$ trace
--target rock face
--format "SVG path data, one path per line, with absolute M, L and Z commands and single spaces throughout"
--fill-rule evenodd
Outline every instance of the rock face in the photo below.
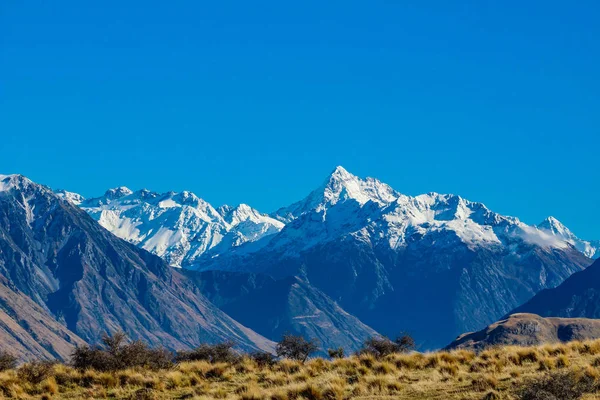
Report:
M 559 286 L 555 288 L 541 291 L 529 301 L 515 309 L 512 313 L 523 312 L 529 312 L 538 314 L 542 316 L 570 317 L 593 318 L 600 318 L 600 260 L 598 260 L 585 270 L 572 275 Z
M 232 340 L 245 349 L 273 349 L 273 343 L 235 321 L 207 300 L 193 283 L 159 258 L 118 238 L 100 226 L 86 213 L 46 188 L 18 175 L 0 176 L 0 276 L 3 280 L 3 285 L 15 293 L 2 291 L 13 303 L 26 297 L 32 301 L 26 305 L 45 318 L 53 318 L 58 324 L 47 323 L 47 328 L 64 337 L 65 342 L 74 344 L 81 339 L 91 343 L 97 342 L 104 332 L 125 331 L 131 338 L 143 340 L 155 346 L 161 345 L 173 349 L 187 348 L 205 342 Z M 57 343 L 57 349 L 45 349 L 53 354 L 64 356 L 63 344 Z M 23 319 L 22 327 L 32 335 L 36 334 L 34 328 Z M 12 304 L 2 303 L 0 308 L 11 317 Z M 36 341 L 44 347 L 43 341 Z
M 50 360 L 55 359 L 67 359 L 70 355 L 74 346 L 84 344 L 84 340 L 79 337 L 58 322 L 43 308 L 12 286 L 5 277 L 0 277 L 0 349 L 9 352 L 21 360 L 40 359 Z
M 214 271 L 200 272 L 189 271 L 185 273 L 194 279 L 207 297 L 214 303 L 218 305 L 229 315 L 241 323 L 271 340 L 279 341 L 284 333 L 291 333 L 317 339 L 320 345 L 320 354 L 324 355 L 329 348 L 343 347 L 347 353 L 358 350 L 367 338 L 379 335 L 375 331 L 345 311 L 324 293 L 297 277 L 289 277 L 277 280 L 261 274 L 250 274 L 231 272 Z
M 577 340 L 600 339 L 600 320 L 581 318 L 544 318 L 534 314 L 522 313 L 517 313 L 488 326 L 481 331 L 462 334 L 445 349 L 452 349 L 461 348 L 475 350 L 480 350 L 494 346 L 511 345 L 528 346 Z
M 462 332 L 477 330 L 495 321 L 543 289 L 557 286 L 573 273 L 583 270 L 592 262 L 570 242 L 548 230 L 525 224 L 516 218 L 503 216 L 490 210 L 482 204 L 469 201 L 458 196 L 433 193 L 414 197 L 403 195 L 375 179 L 359 179 L 339 166 L 324 183 L 300 202 L 276 212 L 273 216 L 287 224 L 279 233 L 261 239 L 260 246 L 244 244 L 216 257 L 202 257 L 187 267 L 199 270 L 242 271 L 267 274 L 278 279 L 296 275 L 335 301 L 345 310 L 382 334 L 393 336 L 402 331 L 409 331 L 424 349 L 441 347 Z

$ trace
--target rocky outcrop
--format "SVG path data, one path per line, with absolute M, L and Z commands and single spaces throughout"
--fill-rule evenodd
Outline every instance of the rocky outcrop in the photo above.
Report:
M 488 347 L 510 345 L 531 346 L 549 343 L 567 342 L 577 340 L 600 339 L 600 320 L 581 318 L 544 318 L 534 314 L 522 313 L 517 313 L 488 326 L 481 331 L 462 334 L 445 349 L 453 349 L 460 348 L 476 350 L 484 349 Z

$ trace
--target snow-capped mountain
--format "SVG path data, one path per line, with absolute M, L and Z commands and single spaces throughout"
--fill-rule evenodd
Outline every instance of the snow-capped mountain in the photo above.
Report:
M 301 201 L 280 209 L 269 217 L 246 205 L 214 207 L 190 192 L 170 192 L 161 194 L 143 190 L 134 192 L 125 187 L 110 189 L 101 197 L 86 200 L 78 194 L 62 190 L 55 193 L 83 208 L 103 226 L 118 236 L 164 258 L 170 265 L 197 268 L 195 264 L 205 264 L 205 259 L 228 253 L 235 248 L 234 254 L 244 254 L 259 251 L 264 245 L 272 248 L 280 246 L 289 254 L 336 239 L 340 234 L 367 235 L 371 240 L 386 241 L 391 248 L 400 248 L 416 237 L 435 232 L 451 232 L 468 246 L 514 246 L 521 242 L 535 244 L 547 248 L 564 248 L 572 245 L 588 257 L 600 256 L 600 243 L 588 242 L 579 239 L 552 217 L 537 226 L 527 225 L 516 218 L 503 216 L 487 209 L 483 204 L 469 201 L 458 196 L 431 193 L 413 197 L 404 195 L 384 183 L 372 178 L 361 179 L 338 166 L 323 184 Z M 296 223 L 289 223 L 308 213 L 312 215 L 310 222 L 304 220 L 299 230 Z M 274 235 L 281 231 L 286 223 L 290 225 L 279 235 Z M 248 242 L 254 245 L 238 247 Z
M 200 270 L 218 270 L 260 272 L 279 278 L 297 275 L 326 294 L 365 323 L 383 334 L 393 335 L 402 330 L 409 330 L 431 347 L 444 345 L 461 332 L 478 330 L 494 321 L 544 288 L 556 286 L 573 273 L 587 267 L 591 262 L 570 241 L 550 230 L 526 224 L 516 218 L 501 215 L 490 210 L 483 204 L 469 201 L 459 196 L 431 193 L 413 197 L 401 194 L 383 183 L 371 178 L 361 179 L 338 167 L 319 188 L 302 200 L 273 214 L 274 218 L 288 222 L 279 233 L 262 239 L 259 247 L 247 244 L 233 248 L 217 257 L 201 257 L 188 267 Z
M 0 332 L 0 349 L 6 350 L 9 345 L 24 358 L 34 355 L 47 358 L 68 358 L 74 345 L 98 342 L 104 332 L 124 331 L 133 339 L 141 339 L 154 346 L 164 346 L 172 350 L 195 347 L 202 343 L 230 340 L 247 349 L 273 349 L 273 343 L 240 324 L 225 314 L 203 296 L 195 284 L 177 270 L 168 266 L 162 259 L 116 237 L 103 228 L 86 213 L 47 188 L 19 175 L 0 176 L 0 313 L 2 321 Z
M 84 197 L 77 193 L 71 192 L 61 189 L 55 191 L 55 194 L 64 199 L 70 202 L 75 205 L 80 205 L 85 199 Z
M 352 199 L 362 205 L 370 201 L 380 205 L 389 204 L 401 195 L 387 185 L 375 179 L 371 178 L 361 179 L 351 174 L 339 165 L 331 174 L 329 178 L 318 188 L 312 192 L 304 199 L 287 207 L 281 208 L 272 215 L 274 217 L 286 223 L 309 211 L 320 211 L 325 210 L 341 201 Z
M 61 196 L 78 205 L 87 212 L 103 226 L 114 234 L 163 258 L 172 266 L 180 266 L 192 263 L 204 253 L 209 252 L 214 255 L 247 242 L 252 242 L 280 231 L 285 224 L 243 204 L 236 207 L 224 206 L 217 209 L 191 192 L 169 192 L 160 194 L 146 190 L 132 191 L 124 186 L 107 191 L 102 197 L 87 199 L 73 193 L 63 191 L 57 192 Z
M 572 245 L 588 257 L 594 259 L 600 258 L 600 240 L 590 241 L 586 241 L 578 238 L 565 226 L 555 218 L 551 216 L 546 219 L 541 223 L 537 225 L 538 228 L 558 237 Z
M 484 204 L 467 200 L 457 195 L 430 193 L 413 197 L 401 194 L 382 182 L 372 178 L 361 179 L 351 174 L 342 167 L 337 167 L 323 184 L 301 201 L 272 213 L 272 217 L 287 222 L 286 228 L 279 234 L 269 238 L 269 243 L 263 245 L 270 249 L 285 248 L 285 254 L 292 254 L 336 239 L 341 235 L 350 234 L 378 245 L 384 243 L 391 249 L 399 249 L 428 235 L 450 234 L 450 242 L 446 243 L 436 240 L 436 246 L 443 246 L 454 243 L 455 239 L 472 248 L 479 246 L 507 248 L 516 252 L 520 244 L 536 245 L 546 249 L 565 249 L 572 246 L 589 258 L 599 254 L 593 242 L 587 242 L 578 238 L 557 220 L 551 217 L 538 226 L 525 224 L 517 218 L 498 214 L 488 209 Z M 262 249 L 241 247 L 232 253 L 244 254 Z M 294 221 L 310 214 L 299 222 Z

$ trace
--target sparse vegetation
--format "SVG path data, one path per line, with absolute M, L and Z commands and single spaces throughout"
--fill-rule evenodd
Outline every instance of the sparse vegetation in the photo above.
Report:
M 238 360 L 240 356 L 234 349 L 235 343 L 231 342 L 223 342 L 225 343 L 211 344 L 204 344 L 190 351 L 181 351 L 176 354 L 176 362 L 207 361 L 213 363 L 234 363 Z
M 143 367 L 154 370 L 168 368 L 173 365 L 173 354 L 167 350 L 162 348 L 153 349 L 141 341 L 134 341 L 128 344 L 126 334 L 119 332 L 112 336 L 104 335 L 102 340 L 103 346 L 87 346 L 77 347 L 72 355 L 71 364 L 79 370 L 94 369 L 98 371 L 111 371 L 135 367 Z
M 333 359 L 338 358 L 344 358 L 345 356 L 345 352 L 343 348 L 341 347 L 340 347 L 336 349 L 328 349 L 328 353 L 329 357 Z
M 280 342 L 277 344 L 276 351 L 277 356 L 293 360 L 300 361 L 303 363 L 307 360 L 309 356 L 317 351 L 319 347 L 315 339 L 307 340 L 303 337 L 290 334 L 285 334 Z
M 104 361 L 96 369 L 91 361 L 76 367 L 75 359 L 70 365 L 47 362 L 32 362 L 0 372 L 0 398 L 43 399 L 117 398 L 122 399 L 169 399 L 294 400 L 393 399 L 422 400 L 426 399 L 465 400 L 575 400 L 600 400 L 599 340 L 581 343 L 558 344 L 527 348 L 510 346 L 490 349 L 479 353 L 463 350 L 424 353 L 395 351 L 385 355 L 366 352 L 345 357 L 337 357 L 337 350 L 332 359 L 293 357 L 276 358 L 268 353 L 237 354 L 230 343 L 218 345 L 207 345 L 179 355 L 176 363 L 135 362 L 134 366 L 112 361 L 105 367 Z M 146 359 L 148 347 L 133 346 L 124 339 L 116 340 L 111 338 L 95 349 L 108 358 L 121 359 L 125 354 L 142 353 L 132 359 Z M 314 343 L 309 340 L 288 340 L 283 343 Z
M 13 355 L 5 351 L 0 351 L 0 372 L 9 369 L 15 368 L 17 364 L 17 358 Z
M 396 353 L 406 353 L 415 349 L 415 343 L 413 338 L 408 335 L 400 335 L 394 341 L 384 336 L 380 336 L 372 337 L 366 340 L 362 349 L 358 352 L 361 354 L 370 354 L 377 358 L 381 358 Z

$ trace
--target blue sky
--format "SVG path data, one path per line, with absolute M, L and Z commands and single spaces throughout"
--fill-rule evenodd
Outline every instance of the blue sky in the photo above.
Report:
M 534 224 L 548 215 L 556 216 L 583 238 L 600 238 L 600 195 L 597 154 L 600 143 L 600 27 L 598 2 L 518 1 L 355 1 L 251 2 L 145 1 L 24 1 L 2 1 L 0 12 L 0 173 L 22 173 L 41 183 L 91 196 L 118 185 L 156 190 L 191 190 L 215 205 L 245 202 L 267 212 L 304 197 L 338 164 L 360 176 L 375 176 L 403 193 L 448 192 L 486 203 L 490 208 Z

